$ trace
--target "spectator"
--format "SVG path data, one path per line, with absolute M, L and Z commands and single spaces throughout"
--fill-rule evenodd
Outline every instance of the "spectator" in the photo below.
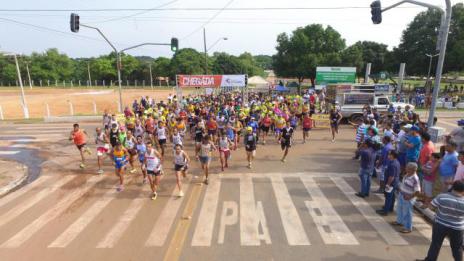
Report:
M 457 158 L 458 154 L 456 151 L 456 143 L 452 139 L 447 142 L 445 148 L 446 152 L 442 159 L 439 167 L 440 175 L 440 180 L 442 188 L 442 192 L 447 192 L 450 188 L 450 186 L 453 182 L 457 167 L 459 162 Z
M 464 150 L 464 126 L 459 126 L 459 127 L 454 129 L 446 138 L 449 139 L 453 139 L 456 143 L 456 147 L 457 151 L 461 151 Z
M 423 177 L 422 167 L 430 160 L 432 153 L 434 153 L 435 149 L 434 144 L 430 141 L 431 137 L 429 133 L 424 132 L 421 136 L 422 147 L 420 151 L 419 158 L 419 169 L 418 173 L 420 181 L 422 181 Z
M 377 166 L 379 169 L 380 167 L 380 173 L 379 177 L 380 185 L 379 189 L 376 193 L 384 193 L 385 186 L 384 175 L 387 167 L 389 163 L 389 152 L 393 150 L 393 146 L 391 142 L 391 138 L 388 136 L 384 136 L 382 141 L 384 145 L 381 151 Z
M 423 209 L 427 208 L 430 206 L 430 202 L 433 197 L 433 190 L 435 181 L 439 167 L 440 163 L 440 153 L 432 153 L 432 154 L 429 160 L 423 165 L 422 170 L 423 176 L 422 189 L 425 199 L 424 198 L 424 203 L 422 206 Z
M 409 132 L 412 125 L 408 124 L 403 126 L 398 134 L 398 142 L 397 146 L 398 154 L 398 159 L 400 163 L 403 172 L 405 165 L 406 167 L 406 152 L 407 148 L 405 144 L 407 139 L 409 138 Z
M 398 155 L 396 151 L 390 150 L 388 156 L 388 160 L 389 158 L 388 164 L 385 170 L 384 178 L 385 190 L 384 195 L 385 193 L 385 200 L 384 204 L 383 209 L 377 211 L 377 213 L 384 216 L 388 215 L 389 212 L 393 212 L 393 209 L 395 201 L 395 195 L 398 183 L 401 170 L 400 164 L 397 159 Z
M 409 162 L 417 162 L 419 157 L 419 153 L 421 148 L 421 139 L 418 132 L 419 132 L 419 128 L 416 126 L 412 126 L 410 130 L 410 134 L 405 143 L 406 147 L 406 161 Z
M 448 236 L 450 243 L 451 250 L 455 261 L 463 261 L 463 251 L 462 246 L 463 242 L 464 220 L 464 181 L 455 181 L 452 186 L 452 191 L 449 193 L 444 193 L 437 196 L 432 202 L 433 207 L 437 208 L 436 214 L 433 226 L 432 235 L 432 241 L 425 259 L 417 260 L 418 261 L 436 261 L 438 257 L 444 238 Z
M 360 192 L 356 193 L 356 196 L 363 198 L 369 196 L 370 188 L 370 183 L 371 175 L 374 171 L 375 159 L 375 152 L 372 141 L 366 140 L 362 145 L 360 149 L 360 158 L 361 156 L 360 164 L 360 168 L 359 173 L 361 184 Z
M 397 210 L 397 216 L 396 221 L 392 223 L 394 225 L 403 226 L 403 228 L 400 232 L 406 234 L 412 232 L 412 223 L 413 207 L 416 199 L 416 195 L 420 192 L 420 185 L 418 177 L 416 173 L 417 169 L 417 164 L 413 162 L 409 162 L 406 167 L 406 172 L 401 183 L 399 187 L 398 201 Z
M 456 172 L 455 176 L 454 177 L 454 182 L 457 181 L 463 181 L 464 183 L 464 151 L 460 151 L 459 154 L 458 158 L 459 162 Z

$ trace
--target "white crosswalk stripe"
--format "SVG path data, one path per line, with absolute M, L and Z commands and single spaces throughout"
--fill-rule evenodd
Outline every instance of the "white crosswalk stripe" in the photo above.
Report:
M 312 199 L 311 201 L 305 201 L 308 210 L 317 226 L 319 232 L 323 240 L 327 244 L 350 245 L 358 245 L 359 243 L 332 206 L 328 199 L 324 195 L 317 185 L 314 179 L 310 177 L 301 177 L 301 179 Z M 330 229 L 330 231 L 326 231 L 325 227 Z
M 44 198 L 52 193 L 68 182 L 75 178 L 75 176 L 68 175 L 60 179 L 53 185 L 42 190 L 26 201 L 22 204 L 17 205 L 16 207 L 4 213 L 0 217 L 0 227 L 6 224 L 11 221 L 36 204 Z
M 163 246 L 168 236 L 170 230 L 175 220 L 177 214 L 183 201 L 184 197 L 179 198 L 175 195 L 177 192 L 177 186 L 173 191 L 169 200 L 163 209 L 145 245 L 148 246 Z M 188 191 L 190 181 L 187 183 L 183 184 L 183 191 Z
M 239 229 L 240 246 L 258 246 L 272 243 L 268 228 L 282 227 L 281 231 L 272 233 L 282 233 L 289 246 L 307 246 L 311 244 L 307 234 L 308 225 L 301 220 L 309 218 L 315 223 L 314 231 L 320 235 L 324 245 L 359 245 L 362 241 L 349 229 L 349 223 L 337 211 L 315 180 L 315 177 L 332 181 L 348 199 L 336 199 L 345 201 L 344 205 L 356 208 L 362 216 L 388 245 L 410 245 L 383 217 L 377 215 L 369 202 L 355 196 L 355 192 L 345 179 L 349 175 L 338 177 L 324 177 L 322 173 L 308 173 L 286 174 L 264 174 L 216 175 L 212 176 L 197 210 L 198 217 L 192 225 L 191 247 L 207 247 L 212 245 L 213 239 L 217 235 L 218 244 L 228 243 L 229 228 Z M 46 233 L 46 225 L 64 213 L 74 202 L 80 198 L 106 176 L 92 176 L 82 185 L 72 190 L 38 217 L 4 242 L 0 248 L 20 248 L 24 243 L 42 230 Z M 71 180 L 73 176 L 60 177 L 49 186 L 43 185 L 51 181 L 51 176 L 44 176 L 32 184 L 0 200 L 0 208 L 37 188 L 34 196 L 23 204 L 13 206 L 0 213 L 0 229 L 43 200 Z M 86 231 L 92 222 L 105 211 L 113 200 L 120 200 L 112 187 L 90 205 L 53 240 L 47 243 L 49 248 L 65 248 L 76 242 L 79 236 Z M 108 231 L 98 235 L 91 235 L 100 239 L 94 248 L 114 248 L 123 237 L 145 207 L 152 203 L 145 195 L 149 189 L 146 185 L 123 209 Z M 183 203 L 186 199 L 177 197 L 178 190 L 174 182 L 169 200 L 164 201 L 161 212 L 154 222 L 145 243 L 145 247 L 160 247 L 165 246 L 176 223 Z M 265 217 L 262 202 L 256 201 L 254 183 L 257 177 L 270 181 L 270 187 L 275 197 L 275 205 L 280 216 L 270 220 L 270 227 Z M 297 208 L 293 201 L 295 196 L 286 184 L 287 177 L 298 177 L 307 192 L 311 197 L 304 201 L 306 208 Z M 223 181 L 227 179 L 239 179 L 239 197 L 236 201 L 229 199 L 225 202 L 220 198 Z M 420 235 L 430 240 L 432 227 L 419 217 L 415 216 L 413 223 Z M 183 189 L 186 193 L 191 185 L 190 181 L 184 183 Z M 125 181 L 130 185 L 132 176 Z M 281 222 L 281 226 L 276 226 L 276 222 Z
M 408 245 L 408 242 L 401 237 L 383 218 L 379 216 L 371 206 L 364 200 L 355 196 L 355 192 L 352 188 L 344 179 L 340 178 L 331 178 L 332 180 L 347 197 L 351 202 L 361 213 L 372 226 L 376 229 L 379 234 L 388 244 L 393 245 Z
M 192 241 L 192 246 L 210 246 L 212 238 L 216 214 L 217 208 L 221 182 L 220 184 L 220 180 L 214 177 L 210 177 L 209 184 L 206 190 L 206 193 L 202 203 L 201 211 L 200 212 L 198 222 L 196 226 Z
M 6 248 L 12 248 L 19 247 L 47 224 L 63 213 L 76 200 L 80 198 L 88 191 L 99 181 L 101 180 L 102 176 L 94 176 L 89 178 L 86 183 L 82 186 L 75 189 L 65 196 L 56 204 L 50 209 L 31 223 L 25 227 L 19 232 L 7 241 L 2 244 L 1 247 Z
M 271 182 L 274 192 L 281 219 L 289 245 L 310 245 L 309 239 L 308 239 L 306 234 L 302 223 L 298 215 L 298 211 L 297 211 L 286 186 L 283 180 L 282 176 L 271 176 Z
M 47 176 L 42 176 L 30 184 L 26 185 L 22 188 L 18 190 L 13 193 L 11 193 L 4 197 L 0 199 L 0 207 L 1 207 L 15 200 L 16 199 L 21 197 L 30 191 L 39 187 L 48 182 L 53 178 L 57 178 L 56 177 L 49 175 L 45 175 Z
M 14 155 L 20 153 L 20 151 L 0 151 L 0 155 Z

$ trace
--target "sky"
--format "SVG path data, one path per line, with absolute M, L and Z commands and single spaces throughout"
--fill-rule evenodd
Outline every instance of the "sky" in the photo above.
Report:
M 275 53 L 277 35 L 284 32 L 289 34 L 298 27 L 314 23 L 329 25 L 336 29 L 346 41 L 347 46 L 362 40 L 374 41 L 386 44 L 391 48 L 399 44 L 402 32 L 418 13 L 427 9 L 421 7 L 407 4 L 383 13 L 383 22 L 379 25 L 372 25 L 369 5 L 372 0 L 228 0 L 73 0 L 16 0 L 3 2 L 0 9 L 0 50 L 26 54 L 33 52 L 42 52 L 49 48 L 56 48 L 72 57 L 93 57 L 106 54 L 112 51 L 110 47 L 95 30 L 81 27 L 79 33 L 71 33 L 69 26 L 69 16 L 72 10 L 79 14 L 81 23 L 100 28 L 119 50 L 124 48 L 146 42 L 169 43 L 172 37 L 178 37 L 180 48 L 193 48 L 203 52 L 203 27 L 206 31 L 206 40 L 209 53 L 218 52 L 225 52 L 236 55 L 246 52 L 271 55 Z M 149 46 L 127 51 L 132 55 L 144 55 L 154 57 L 172 57 L 172 52 L 168 46 Z M 86 11 L 90 9 L 147 9 L 159 7 L 165 10 L 138 11 L 134 10 L 114 11 Z M 446 0 L 422 0 L 425 2 L 443 7 Z M 382 7 L 386 7 L 401 0 L 382 0 Z M 28 12 L 23 9 L 59 9 L 64 11 L 38 11 Z M 306 8 L 332 8 L 334 7 L 351 7 L 346 9 L 303 9 Z M 268 8 L 294 8 L 291 10 L 270 10 Z M 464 0 L 452 0 L 453 5 Z M 236 10 L 241 8 L 255 8 L 252 10 Z M 229 40 L 216 41 L 225 37 Z M 209 8 L 217 10 L 203 10 Z

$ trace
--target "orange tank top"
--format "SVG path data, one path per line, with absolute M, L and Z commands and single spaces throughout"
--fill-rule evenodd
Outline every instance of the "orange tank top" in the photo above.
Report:
M 73 133 L 73 138 L 74 144 L 78 145 L 82 145 L 82 144 L 86 143 L 85 136 L 84 132 L 82 130 L 78 130 L 78 131 Z

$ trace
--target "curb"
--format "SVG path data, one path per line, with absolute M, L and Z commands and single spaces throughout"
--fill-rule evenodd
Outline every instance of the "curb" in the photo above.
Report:
M 55 117 L 51 116 L 53 117 L 45 117 L 44 120 L 45 123 L 52 123 L 71 122 L 79 122 L 88 121 L 86 122 L 100 121 L 102 120 L 102 116 L 63 116 Z
M 21 186 L 23 182 L 27 179 L 28 175 L 28 167 L 24 165 L 22 165 L 23 169 L 23 175 L 17 179 L 11 182 L 7 185 L 1 188 L 0 189 L 0 197 L 2 197 Z

